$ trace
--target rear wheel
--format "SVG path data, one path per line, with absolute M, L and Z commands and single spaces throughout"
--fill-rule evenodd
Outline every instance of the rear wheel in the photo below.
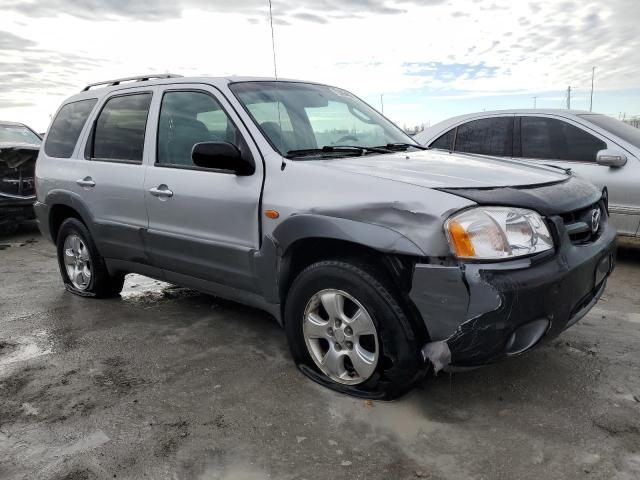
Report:
M 419 355 L 419 350 L 413 329 L 384 274 L 368 266 L 352 261 L 329 260 L 316 263 L 308 267 L 296 278 L 288 294 L 285 309 L 285 326 L 292 354 L 300 369 L 313 380 L 337 391 L 366 398 L 392 399 L 404 393 L 422 376 L 423 370 Z
M 71 292 L 83 296 L 108 297 L 118 295 L 122 289 L 124 281 L 124 274 L 110 275 L 106 267 L 104 260 L 98 253 L 92 238 L 86 226 L 79 219 L 71 218 L 64 221 L 60 227 L 57 237 L 57 247 L 58 261 L 62 278 L 66 288 Z

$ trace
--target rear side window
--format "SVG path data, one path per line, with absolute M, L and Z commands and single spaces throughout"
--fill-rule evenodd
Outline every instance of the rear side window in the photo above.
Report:
M 512 156 L 513 130 L 513 117 L 497 117 L 475 120 L 458 126 L 455 142 L 455 150 L 462 152 L 508 157 Z
M 98 117 L 93 136 L 93 151 L 92 158 L 103 160 L 114 160 L 141 163 L 143 156 L 145 133 L 148 114 L 152 95 L 148 93 L 142 93 L 109 98 Z
M 455 136 L 455 128 L 454 128 L 438 138 L 435 142 L 431 143 L 429 147 L 434 149 L 453 150 L 453 143 Z
M 45 144 L 45 152 L 48 156 L 62 158 L 69 158 L 72 154 L 82 129 L 90 113 L 98 99 L 88 99 L 67 104 L 62 107 L 53 122 L 49 130 Z
M 605 142 L 590 134 L 566 122 L 556 119 L 540 117 L 522 117 L 521 126 L 522 156 L 526 158 L 555 159 L 573 161 L 595 161 L 597 152 L 608 147 Z

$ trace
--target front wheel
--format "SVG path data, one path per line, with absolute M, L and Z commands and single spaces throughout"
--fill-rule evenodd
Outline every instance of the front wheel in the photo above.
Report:
M 310 265 L 296 278 L 288 294 L 285 309 L 285 326 L 292 355 L 303 373 L 315 381 L 335 390 L 359 397 L 385 399 L 395 398 L 408 390 L 421 376 L 422 371 L 417 342 L 413 329 L 384 274 L 369 266 L 355 262 L 328 260 Z
M 120 274 L 113 276 L 109 274 L 103 258 L 99 255 L 90 233 L 84 224 L 76 218 L 69 218 L 62 223 L 57 236 L 57 253 L 60 272 L 66 288 L 71 292 L 80 296 L 109 297 L 119 294 L 123 287 L 124 275 Z

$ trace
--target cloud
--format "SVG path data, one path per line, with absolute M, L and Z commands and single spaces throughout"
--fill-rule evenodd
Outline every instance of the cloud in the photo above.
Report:
M 3 11 L 11 11 L 33 18 L 56 17 L 62 14 L 89 20 L 112 20 L 125 18 L 152 21 L 158 21 L 178 17 L 187 9 L 196 9 L 221 13 L 236 13 L 255 15 L 268 11 L 268 3 L 264 0 L 236 0 L 232 2 L 225 0 L 157 0 L 153 2 L 122 0 L 7 0 L 3 6 Z M 442 4 L 446 0 L 429 0 L 425 3 L 418 0 L 404 1 L 402 8 L 387 0 L 353 0 L 346 2 L 339 0 L 300 0 L 292 4 L 281 1 L 273 1 L 274 15 L 292 16 L 303 20 L 319 22 L 320 18 L 313 13 L 325 14 L 329 12 L 339 12 L 343 18 L 351 16 L 358 17 L 365 15 L 394 15 L 408 12 L 404 6 Z
M 36 44 L 31 40 L 15 35 L 12 33 L 4 31 L 0 31 L 0 51 L 7 50 L 21 50 L 32 47 Z
M 635 12 L 638 0 L 579 1 L 535 0 L 483 0 L 464 3 L 464 7 L 448 0 L 419 1 L 365 0 L 300 0 L 296 2 L 273 1 L 278 73 L 284 77 L 315 80 L 345 87 L 360 96 L 373 98 L 402 93 L 407 104 L 410 98 L 452 97 L 460 99 L 502 95 L 510 97 L 548 92 L 560 94 L 570 85 L 578 92 L 590 88 L 591 68 L 596 65 L 596 90 L 630 89 L 640 87 L 640 40 Z M 10 101 L 40 104 L 48 97 L 53 104 L 92 81 L 141 73 L 170 71 L 187 75 L 271 75 L 273 71 L 267 0 L 139 0 L 1 0 L 3 17 L 0 45 L 0 105 L 7 109 Z
M 309 13 L 296 13 L 291 15 L 293 18 L 306 21 L 322 24 L 328 23 L 327 19 L 318 15 Z

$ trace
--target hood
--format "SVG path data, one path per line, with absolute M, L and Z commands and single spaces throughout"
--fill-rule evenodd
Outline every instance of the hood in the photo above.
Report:
M 458 153 L 454 154 L 440 151 L 404 152 L 385 155 L 354 157 L 316 161 L 327 167 L 359 174 L 373 176 L 429 188 L 473 188 L 477 189 L 499 187 L 515 187 L 551 184 L 566 181 L 570 176 L 562 171 L 548 167 L 533 165 L 518 161 L 501 159 L 485 156 Z

